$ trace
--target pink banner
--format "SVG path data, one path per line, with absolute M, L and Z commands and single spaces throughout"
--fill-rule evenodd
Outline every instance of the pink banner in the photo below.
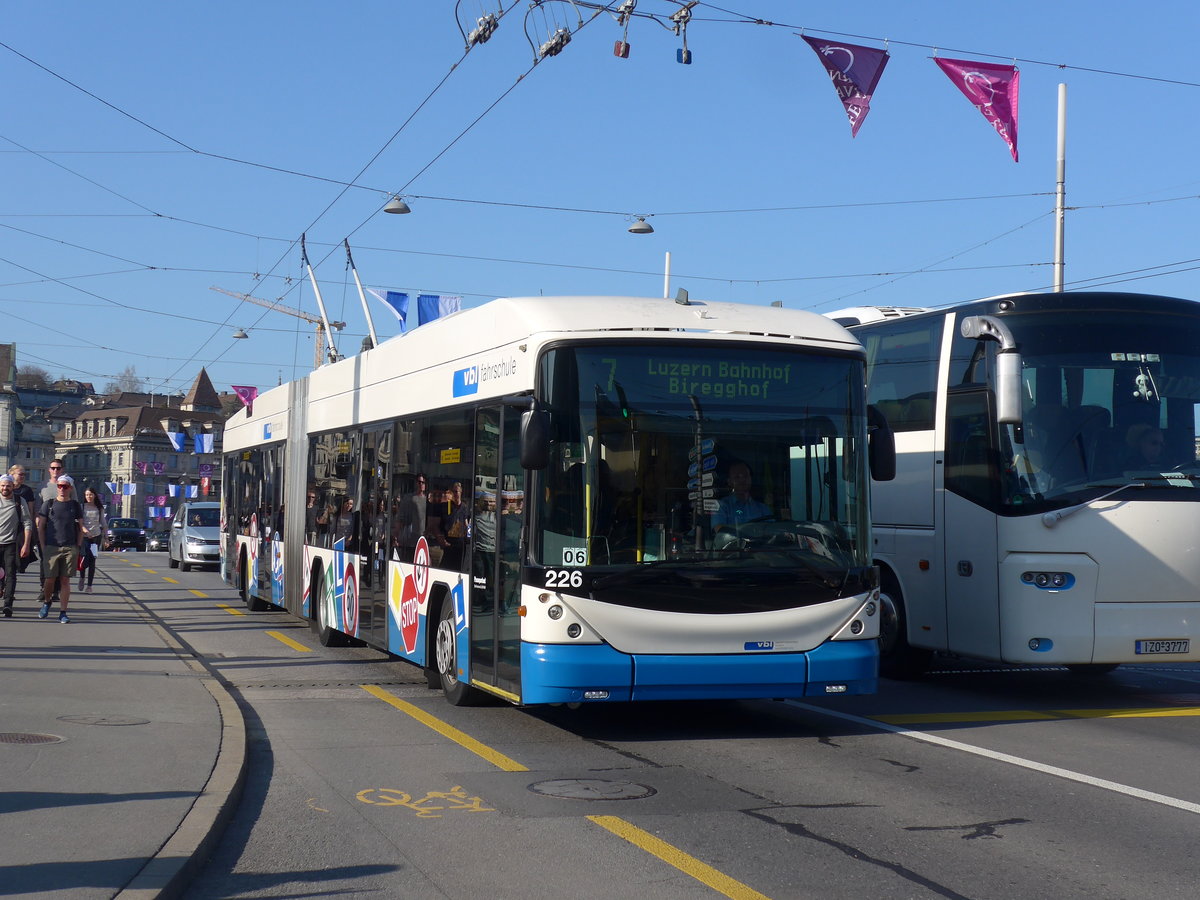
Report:
M 1008 146 L 1014 161 L 1018 161 L 1017 136 L 1019 81 L 1019 71 L 1015 66 L 984 63 L 961 60 L 934 58 L 935 62 L 992 126 Z
M 253 403 L 259 393 L 257 387 L 251 386 L 247 386 L 231 385 L 231 388 L 243 404 L 248 409 L 248 413 L 252 413 Z
M 889 58 L 887 52 L 880 49 L 806 37 L 803 38 L 817 54 L 830 77 L 850 121 L 853 139 L 868 114 L 870 101 Z

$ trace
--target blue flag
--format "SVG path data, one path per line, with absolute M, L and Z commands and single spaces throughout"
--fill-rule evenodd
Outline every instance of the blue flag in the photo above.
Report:
M 371 288 L 368 292 L 387 305 L 389 309 L 400 323 L 402 332 L 404 331 L 409 303 L 409 297 L 408 293 L 389 291 L 385 293 Z
M 418 303 L 418 325 L 422 325 L 461 310 L 461 297 L 448 295 L 420 294 L 417 299 Z
M 213 433 L 196 433 L 193 440 L 195 453 L 213 453 Z
M 166 432 L 166 435 L 173 449 L 177 452 L 183 452 L 186 437 L 185 432 Z

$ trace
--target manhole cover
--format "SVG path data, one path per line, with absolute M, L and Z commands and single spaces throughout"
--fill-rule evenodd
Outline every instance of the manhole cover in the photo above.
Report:
M 645 785 L 628 782 L 599 779 L 560 779 L 535 783 L 529 786 L 529 790 L 543 795 L 569 799 L 592 800 L 615 800 L 638 799 L 652 796 L 656 793 L 655 789 Z
M 0 733 L 0 743 L 15 744 L 47 744 L 63 742 L 65 739 L 60 736 L 50 734 L 30 733 Z
M 137 718 L 118 716 L 84 715 L 57 716 L 57 720 L 74 724 L 120 726 L 149 724 L 149 720 Z

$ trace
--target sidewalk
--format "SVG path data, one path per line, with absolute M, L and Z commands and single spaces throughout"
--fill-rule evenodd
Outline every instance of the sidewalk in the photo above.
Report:
M 57 608 L 45 620 L 38 619 L 33 576 L 20 576 L 14 615 L 0 624 L 0 896 L 120 897 L 124 900 L 177 896 L 186 887 L 192 867 L 205 861 L 238 799 L 245 760 L 245 731 L 241 713 L 232 697 L 155 619 L 102 572 L 97 573 L 93 594 L 71 594 L 69 624 L 59 624 Z

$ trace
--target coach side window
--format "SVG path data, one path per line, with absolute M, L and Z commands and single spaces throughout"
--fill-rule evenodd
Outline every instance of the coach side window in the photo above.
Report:
M 316 494 L 316 545 L 330 549 L 339 538 L 349 551 L 352 535 L 356 533 L 354 526 L 357 501 L 356 491 L 358 483 L 360 445 L 359 434 L 355 431 L 329 433 L 313 437 L 310 442 L 308 483 L 312 486 L 311 492 Z
M 933 430 L 934 424 L 938 364 L 944 316 L 925 317 L 912 319 L 904 318 L 882 325 L 856 330 L 856 335 L 866 347 L 868 363 L 868 402 L 874 405 L 885 415 L 894 432 Z

